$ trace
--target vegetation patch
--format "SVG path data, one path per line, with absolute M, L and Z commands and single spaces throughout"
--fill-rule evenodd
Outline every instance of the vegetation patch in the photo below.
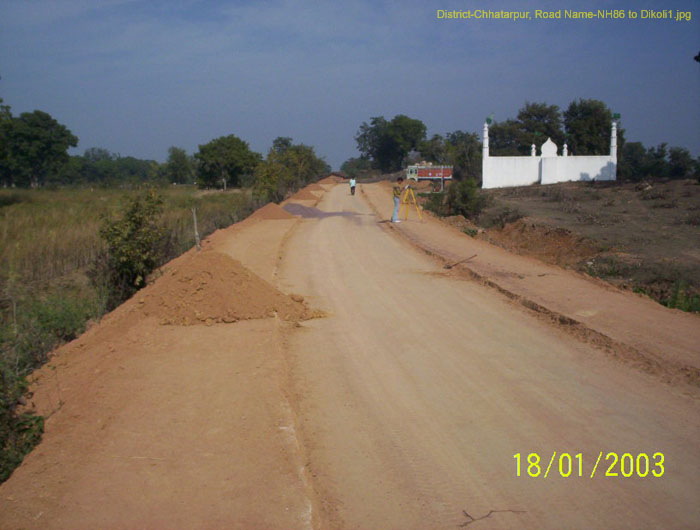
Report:
M 46 361 L 52 350 L 81 334 L 90 320 L 96 320 L 143 284 L 152 267 L 161 265 L 194 245 L 192 208 L 196 209 L 201 237 L 248 217 L 254 208 L 250 193 L 244 191 L 201 193 L 191 186 L 178 186 L 149 192 L 109 189 L 72 189 L 0 190 L 0 246 L 3 250 L 0 261 L 0 480 L 5 480 L 42 436 L 43 419 L 23 409 L 27 396 L 26 376 Z

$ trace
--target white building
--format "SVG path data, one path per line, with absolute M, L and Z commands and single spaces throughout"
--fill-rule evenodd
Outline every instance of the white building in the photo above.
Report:
M 603 156 L 568 156 L 567 145 L 564 143 L 562 155 L 557 155 L 557 146 L 550 138 L 541 146 L 540 157 L 536 153 L 536 146 L 532 143 L 530 156 L 489 156 L 488 123 L 483 124 L 483 137 L 482 188 L 494 188 L 530 185 L 536 183 L 547 184 L 570 181 L 616 181 L 617 152 L 616 122 L 612 122 L 610 154 Z

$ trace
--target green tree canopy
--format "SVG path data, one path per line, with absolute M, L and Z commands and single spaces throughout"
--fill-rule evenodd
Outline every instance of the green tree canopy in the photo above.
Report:
M 22 113 L 18 118 L 9 116 L 9 108 L 5 107 L 2 112 L 3 116 L 0 123 L 0 138 L 4 146 L 0 161 L 0 175 L 4 183 L 24 187 L 43 185 L 48 176 L 59 171 L 68 161 L 67 148 L 77 146 L 78 140 L 65 126 L 59 123 L 47 113 L 37 110 L 30 113 Z
M 518 111 L 517 120 L 510 119 L 503 122 L 493 124 L 489 130 L 489 138 L 490 154 L 500 156 L 506 156 L 529 155 L 531 151 L 531 145 L 535 144 L 538 148 L 549 138 L 561 149 L 565 141 L 565 137 L 562 127 L 561 113 L 558 106 L 544 103 L 534 103 L 526 102 L 525 106 Z
M 351 177 L 356 177 L 362 172 L 366 172 L 372 170 L 372 165 L 370 160 L 366 158 L 360 157 L 355 158 L 350 158 L 341 164 L 340 170 L 346 174 Z
M 296 190 L 330 172 L 330 168 L 324 160 L 316 156 L 313 147 L 302 144 L 293 144 L 291 138 L 285 137 L 278 137 L 273 143 L 265 161 L 256 166 L 253 192 L 257 200 L 261 202 L 278 201 L 283 200 L 288 193 Z
M 202 187 L 214 187 L 221 185 L 225 188 L 229 186 L 238 186 L 240 177 L 245 174 L 252 173 L 261 160 L 261 155 L 250 150 L 248 143 L 232 134 L 214 139 L 206 144 L 199 146 L 199 151 L 194 155 L 199 164 L 197 169 L 198 177 L 198 184 Z
M 581 99 L 572 102 L 564 113 L 564 123 L 567 134 L 567 142 L 571 153 L 575 155 L 607 155 L 610 151 L 610 140 L 613 115 L 610 109 L 601 101 L 593 99 Z M 617 141 L 619 150 L 624 143 L 624 132 L 621 128 L 617 130 Z
M 419 120 L 410 118 L 404 115 L 398 115 L 388 122 L 383 116 L 371 117 L 369 125 L 366 121 L 362 123 L 355 137 L 358 149 L 363 157 L 371 159 L 374 166 L 384 172 L 396 171 L 400 169 L 405 158 L 411 150 L 417 149 L 419 143 L 426 138 L 426 126 Z
M 526 102 L 525 106 L 518 112 L 517 118 L 520 128 L 520 141 L 525 149 L 521 151 L 524 154 L 530 154 L 530 146 L 534 143 L 539 148 L 549 137 L 561 149 L 565 141 L 565 136 L 562 127 L 561 113 L 559 107 L 555 105 L 548 105 L 545 103 L 534 103 Z
M 459 180 L 470 177 L 477 181 L 481 180 L 481 164 L 482 156 L 481 149 L 482 145 L 477 134 L 459 130 L 447 134 L 443 136 L 436 134 L 429 140 L 424 141 L 419 144 L 418 149 L 422 157 L 427 161 L 442 165 L 452 165 L 454 169 L 454 177 Z
M 193 162 L 191 158 L 186 154 L 185 150 L 172 145 L 168 150 L 168 158 L 165 167 L 165 174 L 168 181 L 172 183 L 183 184 L 187 184 L 192 183 L 194 175 Z

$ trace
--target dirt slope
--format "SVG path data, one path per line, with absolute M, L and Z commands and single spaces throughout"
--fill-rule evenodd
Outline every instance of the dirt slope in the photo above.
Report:
M 700 526 L 700 454 L 696 451 L 700 422 L 698 388 L 637 370 L 593 345 L 578 340 L 496 291 L 443 266 L 405 238 L 430 234 L 435 251 L 458 259 L 466 249 L 452 247 L 450 231 L 442 225 L 402 223 L 401 234 L 378 218 L 365 198 L 374 197 L 379 208 L 385 208 L 381 189 L 363 185 L 364 192 L 351 197 L 347 186 L 325 181 L 321 200 L 291 199 L 299 217 L 289 218 L 275 207 L 208 238 L 199 268 L 191 253 L 176 260 L 159 281 L 65 348 L 37 376 L 35 405 L 49 417 L 44 441 L 6 483 L 0 486 L 0 528 L 454 528 L 461 525 L 489 528 L 688 528 Z M 609 453 L 665 453 L 665 472 L 661 478 L 605 476 L 606 461 L 590 479 L 596 456 Z M 554 451 L 582 455 L 582 475 L 528 478 L 526 462 L 517 478 L 513 454 L 539 453 L 545 465 Z M 210 316 L 250 310 L 263 299 L 263 315 L 279 309 L 279 299 L 298 309 L 288 321 L 267 318 L 218 323 Z M 658 363 L 697 362 L 697 351 L 683 337 L 671 338 L 672 357 L 659 356 Z M 577 290 L 576 311 L 606 310 L 593 295 Z M 480 253 L 481 266 L 502 271 L 521 262 L 483 261 L 486 245 Z M 191 325 L 162 325 L 163 315 L 184 314 Z M 556 307 L 571 307 L 570 292 L 549 295 Z M 635 345 L 657 344 L 658 337 L 652 331 L 635 338 Z M 198 304 L 209 305 L 210 325 L 196 317 Z M 310 307 L 327 317 L 299 321 Z M 556 272 L 573 286 L 582 279 L 566 271 Z M 534 271 L 526 286 L 534 293 L 541 278 Z M 625 299 L 644 319 L 647 306 Z M 595 314 L 577 315 L 584 323 L 599 324 Z M 246 281 L 236 283 L 237 276 L 256 273 Z M 517 284 L 519 277 L 497 277 Z

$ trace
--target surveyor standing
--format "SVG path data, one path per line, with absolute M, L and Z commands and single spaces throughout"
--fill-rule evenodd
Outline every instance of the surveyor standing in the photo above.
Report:
M 399 217 L 398 219 L 400 202 L 402 191 L 403 177 L 399 176 L 393 188 L 394 211 L 392 217 L 391 222 L 400 222 Z

